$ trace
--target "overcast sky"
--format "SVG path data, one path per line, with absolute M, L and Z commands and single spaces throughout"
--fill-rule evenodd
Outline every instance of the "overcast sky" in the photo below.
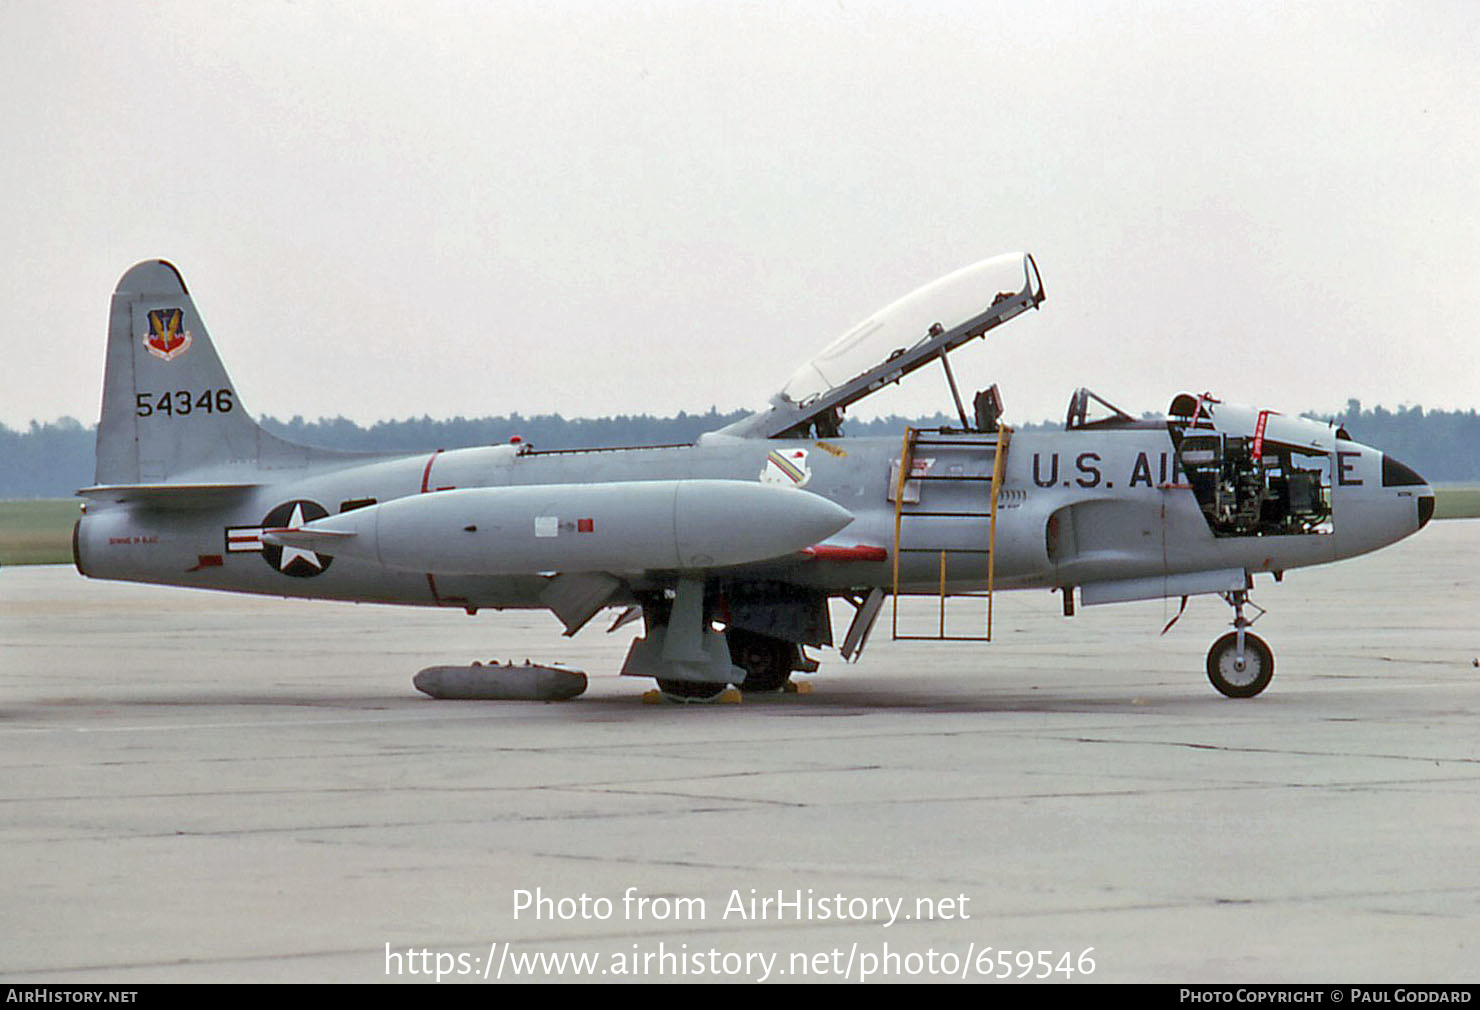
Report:
M 1453 3 L 733 3 L 47 2 L 0 0 L 0 298 L 11 332 L 0 374 L 0 423 L 97 417 L 109 293 L 132 262 L 162 256 L 180 267 L 247 408 L 258 414 L 375 418 L 557 412 L 568 415 L 721 410 L 764 403 L 805 357 L 881 305 L 959 266 L 1011 249 L 1035 253 L 1049 300 L 954 360 L 963 386 L 1001 383 L 1010 421 L 1061 417 L 1072 388 L 1086 384 L 1131 411 L 1162 410 L 1181 388 L 1280 410 L 1338 409 L 1346 399 L 1447 408 L 1480 406 L 1480 5 Z M 950 402 L 934 368 L 887 407 L 934 409 Z

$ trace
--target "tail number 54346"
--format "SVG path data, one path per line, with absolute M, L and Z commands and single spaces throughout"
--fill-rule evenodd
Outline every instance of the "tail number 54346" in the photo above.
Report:
M 196 412 L 213 413 L 228 413 L 234 409 L 233 391 L 228 387 L 216 389 L 207 389 L 197 394 L 187 390 L 136 393 L 136 416 L 143 417 L 162 415 L 173 417 L 184 417 Z

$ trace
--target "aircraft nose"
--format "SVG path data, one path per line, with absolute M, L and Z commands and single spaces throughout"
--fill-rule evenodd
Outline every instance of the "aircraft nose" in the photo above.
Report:
M 1422 489 L 1417 501 L 1418 519 L 1418 528 L 1422 529 L 1432 517 L 1435 510 L 1435 497 L 1427 482 L 1411 468 L 1387 454 L 1382 455 L 1382 487 L 1414 487 Z

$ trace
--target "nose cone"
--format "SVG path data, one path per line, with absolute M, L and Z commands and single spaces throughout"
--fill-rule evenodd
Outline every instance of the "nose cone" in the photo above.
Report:
M 1432 518 L 1435 508 L 1435 496 L 1432 489 L 1425 480 L 1412 469 L 1389 455 L 1384 454 L 1382 458 L 1382 484 L 1384 488 L 1410 488 L 1417 501 L 1417 528 L 1421 529 Z

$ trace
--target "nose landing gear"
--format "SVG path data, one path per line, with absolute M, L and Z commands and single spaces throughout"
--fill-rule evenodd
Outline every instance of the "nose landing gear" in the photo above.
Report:
M 1251 698 L 1262 692 L 1271 681 L 1274 671 L 1273 653 L 1263 640 L 1247 630 L 1266 611 L 1249 601 L 1246 589 L 1223 594 L 1224 600 L 1235 609 L 1234 631 L 1226 633 L 1214 642 L 1207 655 L 1207 675 L 1214 688 L 1229 698 Z M 1246 619 L 1242 610 L 1246 604 L 1260 612 L 1252 619 Z

